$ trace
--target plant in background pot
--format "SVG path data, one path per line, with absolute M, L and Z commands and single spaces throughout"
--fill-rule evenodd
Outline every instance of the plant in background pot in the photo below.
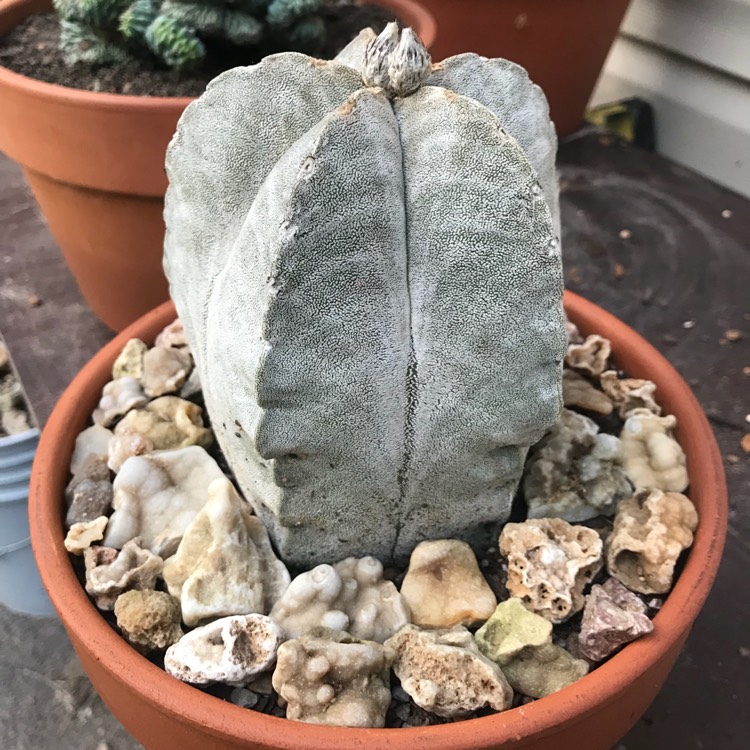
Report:
M 554 166 L 555 137 L 542 94 L 514 64 L 465 54 L 434 66 L 413 33 L 389 26 L 379 37 L 366 30 L 332 62 L 287 53 L 223 76 L 184 114 L 168 154 L 166 267 L 184 330 L 169 304 L 144 317 L 97 355 L 66 392 L 44 432 L 34 472 L 33 541 L 42 574 L 87 672 L 111 709 L 149 750 L 216 748 L 575 748 L 611 748 L 647 707 L 674 662 L 718 567 L 726 521 L 726 497 L 719 456 L 708 424 L 686 385 L 652 348 L 620 322 L 572 294 L 564 302 L 573 324 L 564 325 Z M 680 553 L 694 541 L 673 589 L 652 622 L 639 593 L 667 595 Z M 520 480 L 527 515 L 507 523 Z M 87 600 L 76 569 L 92 597 L 122 638 Z M 72 565 L 66 551 L 85 559 Z
M 461 0 L 424 0 L 424 4 L 434 16 L 442 31 L 432 50 L 435 57 L 445 57 L 471 51 L 490 57 L 504 57 L 517 63 L 527 69 L 532 80 L 542 88 L 549 101 L 552 119 L 561 138 L 573 132 L 583 123 L 584 111 L 630 0 Z
M 52 36 L 23 36 L 13 43 L 13 33 L 24 34 L 30 23 L 42 23 L 51 9 L 51 0 L 7 0 L 0 7 L 0 77 L 0 148 L 23 167 L 25 174 L 46 219 L 90 307 L 106 323 L 117 331 L 169 296 L 160 263 L 164 236 L 163 198 L 167 183 L 163 168 L 165 151 L 182 111 L 211 78 L 225 68 L 258 60 L 268 49 L 224 44 L 217 47 L 214 33 L 194 34 L 196 27 L 211 25 L 221 4 L 153 3 L 94 3 L 64 2 L 70 17 L 66 33 L 69 54 L 74 58 L 77 38 L 78 50 L 117 51 L 116 57 L 135 57 L 158 70 L 140 70 L 128 65 L 104 69 L 79 64 L 68 70 L 52 48 Z M 181 16 L 182 48 L 191 47 L 194 57 L 204 46 L 213 56 L 201 73 L 160 71 L 152 47 L 171 57 L 180 46 L 163 26 L 176 26 L 175 16 Z M 435 26 L 429 14 L 414 0 L 378 0 L 386 19 L 393 14 L 415 27 L 428 45 L 434 40 Z M 41 57 L 29 60 L 29 69 L 23 75 L 13 70 L 16 56 L 34 48 Z M 120 12 L 103 12 L 108 21 L 94 24 L 75 8 L 91 11 L 111 7 Z M 135 31 L 150 17 L 150 10 L 135 21 L 136 10 L 158 5 L 161 13 L 140 32 Z M 355 6 L 342 7 L 334 12 L 344 29 L 347 13 L 355 13 Z M 124 41 L 118 26 L 132 29 L 132 41 Z M 273 30 L 274 44 L 292 43 L 289 37 L 278 38 Z M 197 20 L 190 13 L 201 6 L 207 12 Z M 120 84 L 113 90 L 127 93 L 107 93 L 106 85 Z M 285 5 L 251 2 L 254 7 Z M 36 79 L 42 75 L 54 76 L 51 82 Z M 284 26 L 287 20 L 279 14 L 277 26 Z M 237 27 L 222 15 L 225 27 Z M 351 29 L 352 35 L 363 26 L 361 22 Z M 143 96 L 132 95 L 138 85 Z

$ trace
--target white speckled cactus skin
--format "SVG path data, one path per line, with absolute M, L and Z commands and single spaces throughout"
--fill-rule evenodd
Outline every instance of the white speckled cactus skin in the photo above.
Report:
M 427 82 L 407 97 L 364 85 L 361 73 L 349 66 L 288 52 L 219 76 L 184 114 L 168 153 L 166 272 L 198 366 L 214 431 L 247 498 L 266 522 L 283 558 L 292 565 L 309 566 L 353 556 L 373 555 L 383 561 L 404 560 L 420 540 L 451 536 L 482 545 L 497 524 L 507 519 L 528 448 L 555 421 L 561 407 L 561 364 L 566 342 L 561 309 L 562 279 L 559 242 L 545 194 L 553 196 L 555 138 L 537 88 L 505 63 L 463 54 L 434 67 Z M 540 175 L 512 135 L 511 121 L 536 143 Z

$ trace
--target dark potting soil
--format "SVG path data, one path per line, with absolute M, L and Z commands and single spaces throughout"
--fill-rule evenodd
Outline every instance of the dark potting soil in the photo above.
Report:
M 182 73 L 169 69 L 128 65 L 102 67 L 79 63 L 68 67 L 59 50 L 59 19 L 53 12 L 31 16 L 0 40 L 0 65 L 20 74 L 42 81 L 85 90 L 133 95 L 191 97 L 201 95 L 209 81 L 225 70 L 238 66 L 254 64 L 268 54 L 284 51 L 283 47 L 273 43 L 228 53 L 226 46 L 218 52 L 209 48 L 206 63 L 200 71 Z M 327 26 L 327 41 L 319 56 L 325 59 L 333 58 L 360 30 L 369 26 L 378 32 L 394 18 L 392 13 L 377 5 L 340 5 L 326 9 L 324 15 Z

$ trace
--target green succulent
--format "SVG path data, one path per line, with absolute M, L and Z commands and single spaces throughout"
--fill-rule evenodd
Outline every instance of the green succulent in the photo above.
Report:
M 82 62 L 98 65 L 108 65 L 155 58 L 169 67 L 181 70 L 199 67 L 206 58 L 206 41 L 240 47 L 258 45 L 271 35 L 281 46 L 310 52 L 320 48 L 325 38 L 325 24 L 317 14 L 325 0 L 211 0 L 200 2 L 187 2 L 176 0 L 52 0 L 61 21 L 61 49 L 67 64 Z

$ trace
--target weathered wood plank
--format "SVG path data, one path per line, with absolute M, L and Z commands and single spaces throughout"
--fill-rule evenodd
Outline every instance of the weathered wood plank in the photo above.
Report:
M 612 49 L 591 101 L 593 105 L 635 96 L 643 98 L 653 105 L 657 129 L 657 150 L 667 157 L 701 172 L 712 179 L 750 197 L 750 85 L 683 58 L 664 53 L 660 49 L 628 37 L 619 37 Z M 750 38 L 747 51 L 750 58 Z
M 750 81 L 750 0 L 633 0 L 621 27 L 621 33 L 652 44 L 674 53 L 681 55 L 728 74 Z

